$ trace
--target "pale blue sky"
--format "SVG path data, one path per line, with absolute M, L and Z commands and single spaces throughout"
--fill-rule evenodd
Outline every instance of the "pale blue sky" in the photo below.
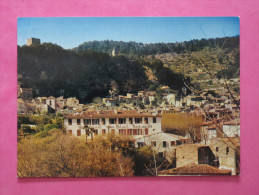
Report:
M 28 38 L 32 37 L 41 39 L 41 42 L 51 42 L 59 45 L 66 49 L 69 49 L 75 47 L 84 42 L 98 40 L 132 41 L 146 43 L 169 42 L 175 42 L 188 41 L 193 39 L 210 38 L 229 36 L 235 36 L 240 34 L 238 17 L 92 17 L 56 18 L 18 18 L 17 25 L 18 23 L 17 33 L 18 45 L 23 46 Z

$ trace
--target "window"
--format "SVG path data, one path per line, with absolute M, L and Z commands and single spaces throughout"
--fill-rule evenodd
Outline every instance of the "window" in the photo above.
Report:
M 103 118 L 101 119 L 103 126 L 105 123 L 105 118 Z
M 115 124 L 116 123 L 116 119 L 114 118 L 110 118 L 109 120 L 109 124 Z
M 145 129 L 145 135 L 148 135 L 148 129 Z
M 133 135 L 137 135 L 137 129 L 133 129 Z
M 91 119 L 84 119 L 84 125 L 91 125 Z
M 135 118 L 135 124 L 143 123 L 142 122 L 142 118 Z
M 217 146 L 216 148 L 216 152 L 220 151 L 219 150 Z
M 129 124 L 132 124 L 132 120 L 133 122 L 132 118 L 129 118 Z
M 77 130 L 77 136 L 81 136 L 81 130 Z
M 226 147 L 226 155 L 228 155 L 229 151 L 229 147 Z
M 111 132 L 114 136 L 115 134 L 115 129 L 112 129 Z
M 96 125 L 99 124 L 99 119 L 92 119 L 92 125 Z
M 166 145 L 166 141 L 163 141 L 163 147 L 166 147 L 167 143 Z
M 156 123 L 156 117 L 153 117 L 153 123 Z
M 129 129 L 129 135 L 133 135 L 133 130 L 131 129 Z
M 52 104 L 51 99 L 50 101 L 50 107 Z
M 78 119 L 77 120 L 77 125 L 80 125 L 80 121 L 82 120 Z
M 145 124 L 148 124 L 148 118 L 145 118 L 144 120 Z
M 152 143 L 152 146 L 156 147 L 156 142 L 154 140 Z
M 102 129 L 102 135 L 106 135 L 106 129 Z
M 126 124 L 126 118 L 119 118 L 119 124 Z
M 72 130 L 68 130 L 68 135 L 72 135 Z
M 172 141 L 170 142 L 172 147 L 173 146 L 175 145 L 175 141 Z
M 98 130 L 94 130 L 94 135 L 98 135 Z
M 126 135 L 126 129 L 119 129 L 119 134 L 122 135 Z
M 71 125 L 72 125 L 72 119 L 68 119 L 68 124 Z

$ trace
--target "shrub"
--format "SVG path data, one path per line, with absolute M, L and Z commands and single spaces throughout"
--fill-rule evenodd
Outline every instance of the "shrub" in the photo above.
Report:
M 44 130 L 48 130 L 52 129 L 57 128 L 57 125 L 53 124 L 47 124 L 44 126 Z

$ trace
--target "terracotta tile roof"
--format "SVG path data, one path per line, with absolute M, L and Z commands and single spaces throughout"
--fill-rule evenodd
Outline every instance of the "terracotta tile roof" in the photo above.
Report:
M 231 175 L 231 170 L 222 170 L 212 166 L 205 164 L 192 164 L 188 165 L 172 169 L 161 171 L 158 172 L 158 174 L 165 175 Z
M 55 97 L 51 96 L 46 99 L 57 99 Z
M 67 115 L 65 118 L 101 118 L 115 118 L 132 117 L 147 117 L 162 116 L 158 114 L 155 115 L 149 112 L 146 112 L 140 113 L 136 110 L 123 110 L 117 111 L 117 113 L 113 110 L 109 110 L 107 111 L 88 111 L 76 114 Z
M 207 128 L 211 130 L 212 129 L 216 129 L 218 127 L 216 125 L 212 125 Z

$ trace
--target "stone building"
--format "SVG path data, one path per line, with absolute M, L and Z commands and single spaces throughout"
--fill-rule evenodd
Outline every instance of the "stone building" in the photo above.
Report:
M 233 176 L 239 174 L 240 166 L 240 141 L 239 137 L 235 137 L 229 138 L 231 137 L 227 138 L 219 138 L 211 139 L 209 145 L 214 154 L 217 161 L 218 161 L 218 165 L 220 169 L 224 169 L 231 170 Z
M 227 137 L 240 137 L 240 121 L 241 120 L 237 119 L 235 120 L 234 120 L 223 123 L 223 128 L 224 136 Z
M 191 164 L 204 164 L 213 165 L 215 157 L 209 146 L 204 145 L 200 144 L 182 144 L 184 145 L 177 146 L 176 149 L 176 167 L 180 167 L 185 166 Z
M 27 41 L 27 46 L 29 46 L 37 44 L 41 44 L 40 39 L 36 38 L 28 38 Z
M 35 45 L 39 45 L 40 43 L 40 39 L 34 38 L 33 37 L 28 39 L 27 40 L 27 46 Z

